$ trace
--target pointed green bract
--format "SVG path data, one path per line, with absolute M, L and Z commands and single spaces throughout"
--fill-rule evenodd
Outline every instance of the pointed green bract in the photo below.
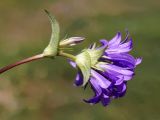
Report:
M 90 56 L 87 51 L 83 51 L 83 52 L 76 56 L 76 60 L 75 61 L 77 65 L 81 71 L 83 76 L 83 86 L 85 86 L 89 79 L 90 75 L 91 67 L 91 63 Z
M 98 61 L 101 56 L 102 56 L 105 49 L 103 48 L 98 49 L 94 48 L 92 49 L 85 49 L 81 52 L 83 53 L 81 53 L 76 56 L 76 60 L 75 61 L 77 65 L 81 71 L 83 76 L 83 86 L 85 86 L 88 81 L 90 77 L 91 67 L 94 68 Z
M 104 49 L 88 49 L 87 51 L 90 56 L 91 62 L 91 66 L 93 66 L 97 63 L 99 58 L 103 55 Z
M 59 36 L 60 30 L 59 25 L 54 16 L 51 14 L 46 10 L 45 11 L 49 18 L 50 19 L 52 32 L 49 44 L 48 45 L 44 50 L 43 55 L 44 53 L 44 56 L 48 57 L 52 57 L 56 56 L 58 52 L 59 40 Z

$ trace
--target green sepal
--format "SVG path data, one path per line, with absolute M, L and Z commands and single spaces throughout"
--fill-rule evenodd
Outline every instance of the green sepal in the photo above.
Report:
M 99 58 L 103 55 L 105 49 L 98 49 L 94 48 L 96 49 L 87 49 L 87 51 L 90 56 L 91 62 L 91 66 L 93 66 L 97 63 Z
M 83 52 L 76 56 L 76 60 L 75 61 L 78 67 L 81 71 L 83 76 L 83 86 L 85 86 L 89 79 L 90 78 L 91 64 L 90 56 L 87 51 L 83 51 Z
M 81 53 L 76 56 L 76 60 L 75 61 L 77 65 L 81 71 L 83 76 L 83 86 L 85 86 L 89 79 L 91 74 L 91 67 L 94 68 L 96 68 L 96 64 L 98 63 L 98 59 L 103 55 L 105 48 L 98 48 L 97 50 L 96 45 L 93 45 L 95 46 L 91 48 L 93 49 L 85 49 L 81 52 L 83 53 Z
M 50 41 L 48 45 L 44 50 L 43 54 L 45 55 L 43 56 L 50 57 L 55 57 L 56 56 L 58 52 L 59 40 L 59 36 L 60 30 L 59 25 L 55 18 L 51 13 L 46 10 L 44 10 L 48 16 L 51 24 L 51 27 L 52 31 Z

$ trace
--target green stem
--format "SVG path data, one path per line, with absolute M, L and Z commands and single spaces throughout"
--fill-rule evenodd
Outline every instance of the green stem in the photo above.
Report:
M 76 57 L 74 55 L 62 52 L 61 50 L 58 55 L 61 56 L 68 58 L 74 61 L 75 61 Z
M 43 54 L 39 54 L 34 56 L 33 56 L 25 59 L 12 64 L 6 66 L 0 69 L 0 74 L 9 70 L 19 65 L 33 61 L 44 58 L 44 55 Z

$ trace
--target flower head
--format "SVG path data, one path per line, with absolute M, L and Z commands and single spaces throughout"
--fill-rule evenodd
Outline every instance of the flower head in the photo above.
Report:
M 76 57 L 76 62 L 70 61 L 70 63 L 74 68 L 78 68 L 78 73 L 76 77 L 75 84 L 77 86 L 84 86 L 89 85 L 86 83 L 89 83 L 95 94 L 91 99 L 85 100 L 84 101 L 91 104 L 95 104 L 101 102 L 103 106 L 105 106 L 109 104 L 112 99 L 118 98 L 124 96 L 126 92 L 127 86 L 127 81 L 132 79 L 134 75 L 134 70 L 137 65 L 141 63 L 142 59 L 140 58 L 135 59 L 135 58 L 128 53 L 129 52 L 130 52 L 133 46 L 132 44 L 132 40 L 127 34 L 126 38 L 122 42 L 121 33 L 118 32 L 116 36 L 112 39 L 110 41 L 104 40 L 100 40 L 101 44 L 103 44 L 99 47 L 96 47 L 96 44 L 91 45 L 88 49 L 86 49 Z
M 0 74 L 10 69 L 22 64 L 29 62 L 47 57 L 52 59 L 56 57 L 57 56 L 62 56 L 67 58 L 71 60 L 70 63 L 73 67 L 78 69 L 78 73 L 76 77 L 75 84 L 77 86 L 82 86 L 86 88 L 88 84 L 90 85 L 93 90 L 95 94 L 91 99 L 85 100 L 84 101 L 91 104 L 95 104 L 100 102 L 105 106 L 109 104 L 112 99 L 118 98 L 124 96 L 126 92 L 127 84 L 128 81 L 131 80 L 134 74 L 134 70 L 138 64 L 140 64 L 142 60 L 143 59 L 139 58 L 136 59 L 128 53 L 132 50 L 133 45 L 132 44 L 132 40 L 127 34 L 126 38 L 122 42 L 121 33 L 117 33 L 117 34 L 114 38 L 109 41 L 105 40 L 100 40 L 101 46 L 97 46 L 95 43 L 89 46 L 89 48 L 85 49 L 79 54 L 75 56 L 69 53 L 66 53 L 67 50 L 71 50 L 71 46 L 76 45 L 84 40 L 84 38 L 82 37 L 71 37 L 67 39 L 60 41 L 60 29 L 59 24 L 55 18 L 51 13 L 46 10 L 45 11 L 48 16 L 51 23 L 51 27 L 52 31 L 51 37 L 49 43 L 42 53 L 22 60 L 12 64 L 6 66 L 0 69 Z

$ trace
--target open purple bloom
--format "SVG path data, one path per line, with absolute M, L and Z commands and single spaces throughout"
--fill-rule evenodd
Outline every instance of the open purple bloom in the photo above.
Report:
M 131 37 L 130 40 L 127 34 L 125 41 L 124 39 L 122 42 L 121 33 L 117 33 L 117 34 L 114 38 L 109 41 L 105 40 L 100 41 L 102 45 L 100 47 L 96 47 L 95 43 L 92 45 L 86 50 L 89 56 L 88 58 L 91 63 L 90 75 L 88 81 L 87 81 L 90 85 L 93 90 L 95 95 L 91 98 L 87 100 L 83 100 L 86 102 L 91 104 L 95 104 L 101 102 L 103 106 L 105 106 L 109 104 L 112 99 L 118 98 L 124 96 L 126 92 L 128 79 L 129 80 L 131 80 L 134 75 L 134 70 L 137 65 L 141 63 L 142 59 L 140 58 L 136 58 L 136 59 L 131 55 L 128 53 L 132 50 L 133 44 L 132 46 L 132 41 Z M 84 76 L 81 70 L 76 62 L 70 61 L 70 63 L 74 68 L 78 68 L 78 73 L 76 77 L 75 84 L 76 86 L 80 86 L 83 85 L 84 81 Z M 92 51 L 100 50 L 101 48 L 102 54 L 101 53 L 97 60 L 95 58 L 95 53 L 97 52 L 92 53 Z

